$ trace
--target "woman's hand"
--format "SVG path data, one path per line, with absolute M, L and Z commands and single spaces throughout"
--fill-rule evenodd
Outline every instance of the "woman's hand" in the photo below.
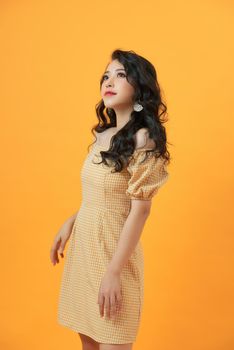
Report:
M 105 313 L 107 318 L 109 318 L 116 315 L 117 310 L 119 311 L 122 303 L 122 299 L 120 281 L 120 274 L 118 273 L 111 272 L 107 271 L 103 277 L 100 285 L 97 304 L 98 302 L 99 306 L 99 309 L 101 317 L 105 316 L 104 315 L 104 310 L 105 308 Z
M 59 263 L 58 253 L 60 254 L 62 258 L 64 257 L 63 252 L 65 248 L 67 242 L 72 232 L 72 229 L 74 222 L 73 220 L 73 225 L 70 221 L 66 221 L 60 229 L 56 236 L 55 236 L 50 252 L 50 259 L 53 265 L 56 265 L 56 263 Z

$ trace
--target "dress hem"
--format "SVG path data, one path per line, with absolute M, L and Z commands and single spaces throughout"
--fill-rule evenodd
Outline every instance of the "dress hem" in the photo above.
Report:
M 77 327 L 75 327 L 59 320 L 58 319 L 58 324 L 65 327 L 70 329 L 75 332 L 83 334 L 90 337 L 94 340 L 99 343 L 112 345 L 119 344 L 125 344 L 132 343 L 136 341 L 136 338 L 132 339 L 120 340 L 107 340 L 99 338 L 86 331 L 81 328 Z

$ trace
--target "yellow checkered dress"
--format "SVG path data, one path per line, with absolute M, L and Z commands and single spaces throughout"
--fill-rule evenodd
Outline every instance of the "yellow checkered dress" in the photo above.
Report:
M 58 323 L 74 331 L 87 335 L 100 343 L 117 344 L 131 343 L 135 341 L 139 327 L 143 303 L 144 289 L 144 259 L 142 246 L 140 240 L 133 253 L 121 272 L 122 307 L 112 318 L 100 317 L 99 308 L 97 302 L 100 283 L 109 262 L 115 252 L 120 234 L 131 207 L 131 199 L 140 199 L 144 200 L 151 199 L 168 179 L 168 173 L 162 158 L 155 160 L 154 156 L 150 156 L 144 163 L 139 164 L 144 157 L 146 148 L 136 149 L 134 153 L 134 158 L 122 172 L 111 173 L 111 168 L 103 163 L 94 164 L 101 161 L 100 151 L 107 149 L 102 145 L 95 143 L 85 159 L 81 171 L 82 195 L 82 202 L 73 227 L 64 261 L 64 267 L 61 282 L 58 305 Z

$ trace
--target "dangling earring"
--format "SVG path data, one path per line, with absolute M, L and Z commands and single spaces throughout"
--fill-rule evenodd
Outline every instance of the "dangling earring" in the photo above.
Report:
M 142 110 L 143 108 L 144 107 L 140 104 L 136 102 L 135 102 L 133 107 L 134 111 L 138 112 Z

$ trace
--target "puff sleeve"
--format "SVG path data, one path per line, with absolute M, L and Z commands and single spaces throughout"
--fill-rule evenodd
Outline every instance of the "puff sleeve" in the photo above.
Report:
M 150 200 L 157 193 L 159 188 L 167 181 L 169 176 L 168 172 L 166 168 L 165 161 L 162 157 L 156 159 L 153 154 L 149 154 L 145 160 L 146 152 L 142 150 L 135 150 L 133 159 L 131 159 L 127 167 L 130 177 L 128 181 L 128 186 L 126 192 L 125 192 L 128 198 L 133 199 Z M 141 162 L 144 160 L 143 164 Z

